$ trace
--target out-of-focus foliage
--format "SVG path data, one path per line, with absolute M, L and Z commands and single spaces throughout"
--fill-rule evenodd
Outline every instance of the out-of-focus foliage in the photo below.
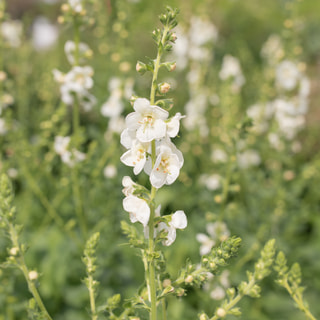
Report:
M 245 270 L 252 270 L 265 243 L 273 237 L 291 265 L 297 261 L 301 269 L 305 296 L 314 315 L 320 317 L 318 300 L 320 289 L 320 208 L 318 186 L 320 181 L 319 124 L 320 1 L 197 0 L 190 1 L 172 0 L 169 4 L 180 9 L 177 41 L 169 57 L 178 66 L 173 73 L 159 73 L 172 88 L 166 96 L 174 100 L 175 110 L 185 115 L 179 137 L 174 140 L 184 155 L 184 166 L 176 183 L 159 191 L 157 200 L 168 213 L 182 208 L 187 215 L 189 223 L 172 246 L 164 250 L 170 273 L 176 276 L 187 259 L 196 263 L 205 252 L 232 235 L 240 236 L 243 243 L 238 255 L 223 272 L 201 288 L 187 287 L 188 295 L 182 299 L 169 297 L 168 319 L 196 319 L 200 312 L 213 314 L 226 294 L 227 287 L 237 287 L 246 277 Z M 92 234 L 99 232 L 95 277 L 99 282 L 97 301 L 102 305 L 113 295 L 120 293 L 123 299 L 131 298 L 144 280 L 143 265 L 121 231 L 121 220 L 129 220 L 122 207 L 121 178 L 132 173 L 118 160 L 125 149 L 119 144 L 124 116 L 133 110 L 129 100 L 132 95 L 148 96 L 151 76 L 141 77 L 136 71 L 136 61 L 155 56 L 151 33 L 166 2 L 162 1 L 134 0 L 92 0 L 85 25 L 80 31 L 80 39 L 93 51 L 86 57 L 94 72 L 91 93 L 97 101 L 89 111 L 80 110 L 80 129 L 72 144 L 85 155 L 85 160 L 69 167 L 55 150 L 55 138 L 70 136 L 74 128 L 72 108 L 62 101 L 58 85 L 51 70 L 57 69 L 65 73 L 71 68 L 64 51 L 66 41 L 75 39 L 71 24 L 57 22 L 61 16 L 61 2 L 45 0 L 27 3 L 9 0 L 1 22 L 0 57 L 0 172 L 8 174 L 13 184 L 17 224 L 22 225 L 21 240 L 28 248 L 25 254 L 26 264 L 39 273 L 39 289 L 49 312 L 55 320 L 88 319 L 88 292 L 82 280 L 86 277 L 86 269 L 81 260 L 85 243 Z M 277 276 L 274 272 L 259 284 L 261 291 L 261 299 L 244 299 L 239 303 L 244 319 L 304 319 L 304 314 L 292 308 L 292 301 L 286 291 L 275 283 Z M 26 306 L 31 296 L 21 274 L 16 269 L 0 268 L 0 320 L 27 319 Z M 10 255 L 10 242 L 2 232 L 0 239 L 0 264 Z M 141 175 L 138 182 L 147 184 L 147 176 Z M 80 216 L 76 213 L 79 205 L 84 209 Z

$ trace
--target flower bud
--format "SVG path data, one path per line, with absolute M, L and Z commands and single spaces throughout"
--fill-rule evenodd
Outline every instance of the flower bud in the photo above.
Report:
M 188 275 L 185 280 L 185 283 L 192 283 L 194 279 L 192 275 Z
M 33 281 L 37 279 L 38 277 L 38 273 L 35 271 L 30 271 L 28 274 L 29 280 Z
M 199 320 L 207 320 L 208 319 L 206 314 L 204 313 L 199 316 Z
M 19 248 L 18 247 L 14 247 L 10 249 L 10 255 L 15 256 L 18 254 L 19 250 Z
M 175 42 L 177 40 L 177 36 L 176 33 L 172 33 L 170 36 L 170 40 L 171 42 Z
M 7 76 L 6 72 L 2 71 L 0 71 L 0 82 L 4 81 L 5 79 L 6 81 Z
M 164 279 L 162 284 L 165 289 L 167 286 L 171 286 L 171 280 L 169 279 Z
M 165 83 L 161 83 L 159 86 L 159 89 L 160 93 L 165 94 L 169 91 L 171 87 L 169 83 L 163 82 Z
M 138 61 L 136 65 L 136 70 L 139 74 L 143 75 L 147 70 L 147 68 L 145 64 L 143 62 L 139 61 Z
M 67 12 L 71 9 L 70 8 L 69 4 L 65 3 L 63 5 L 62 3 L 61 10 L 63 12 Z
M 226 313 L 225 309 L 221 308 L 218 308 L 216 312 L 217 316 L 221 317 L 221 318 L 225 317 L 227 313 Z

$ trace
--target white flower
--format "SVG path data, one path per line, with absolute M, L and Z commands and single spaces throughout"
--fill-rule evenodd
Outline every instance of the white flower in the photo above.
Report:
M 196 237 L 197 241 L 201 243 L 200 250 L 200 255 L 205 255 L 209 253 L 214 245 L 215 245 L 215 241 L 209 237 L 205 234 L 204 233 L 200 233 L 196 235 Z
M 183 164 L 183 158 L 182 154 L 172 143 L 163 141 L 157 149 L 157 157 L 153 169 L 151 170 L 149 161 L 145 167 L 145 172 L 150 175 L 150 181 L 152 185 L 156 188 L 161 188 L 165 184 L 171 185 L 177 178 L 179 176 L 180 170 Z
M 75 53 L 76 47 L 75 42 L 69 40 L 69 41 L 66 42 L 64 48 L 67 59 L 70 64 L 73 65 L 75 64 Z M 92 51 L 86 43 L 79 42 L 78 47 L 79 63 L 83 63 L 85 60 L 84 58 L 86 54 L 90 53 Z
M 299 70 L 297 64 L 289 60 L 284 60 L 277 66 L 276 71 L 276 83 L 279 88 L 282 89 L 290 91 L 294 89 L 297 85 L 299 80 L 301 77 L 300 71 Z
M 58 38 L 59 33 L 58 32 L 58 27 L 53 24 L 46 18 L 41 16 L 36 18 L 32 27 L 32 40 L 34 48 L 39 51 L 42 51 L 50 49 L 56 42 Z
M 213 150 L 211 154 L 211 160 L 215 163 L 219 163 L 219 162 L 223 163 L 227 162 L 228 158 L 228 156 L 226 152 L 222 149 L 217 148 Z
M 139 222 L 143 224 L 143 226 L 147 226 L 149 220 L 150 214 L 150 209 L 146 201 L 135 196 L 131 195 L 130 195 L 123 199 L 123 206 L 125 211 L 129 212 L 131 222 L 133 223 L 138 221 Z
M 245 79 L 242 73 L 240 63 L 238 59 L 237 58 L 230 55 L 225 55 L 223 59 L 222 65 L 221 69 L 219 73 L 219 76 L 221 80 L 226 80 L 230 78 L 234 79 L 233 83 L 233 87 L 235 91 L 240 89 L 243 85 L 245 83 Z
M 180 119 L 184 118 L 186 116 L 182 116 L 181 113 L 176 113 L 175 116 L 167 120 L 169 121 L 166 122 L 167 126 L 167 135 L 172 138 L 177 136 L 178 132 L 179 132 L 180 124 Z
M 270 64 L 274 64 L 281 59 L 284 53 L 282 44 L 281 39 L 278 35 L 274 34 L 270 36 L 264 44 L 261 50 L 261 56 L 265 58 L 269 63 Z
M 250 149 L 249 149 L 237 155 L 237 159 L 239 167 L 244 169 L 249 167 L 252 166 L 257 166 L 261 163 L 261 159 L 259 154 L 256 150 Z
M 68 90 L 74 92 L 79 93 L 83 93 L 84 89 L 88 89 L 92 88 L 93 84 L 92 75 L 93 77 L 93 69 L 89 66 L 85 66 L 83 67 L 79 66 L 75 66 L 65 75 L 64 79 L 64 83 Z
M 122 189 L 123 194 L 127 197 L 130 195 L 132 195 L 134 190 L 135 190 L 135 186 L 138 185 L 128 176 L 124 176 L 122 180 L 123 190 Z
M 82 0 L 68 0 L 69 4 L 71 7 L 75 12 L 80 13 L 83 9 L 82 4 Z
M 77 163 L 82 161 L 85 160 L 86 156 L 85 154 L 75 149 L 70 150 L 72 151 L 67 151 L 61 154 L 61 160 L 70 167 L 72 167 Z
M 134 167 L 134 174 L 139 174 L 143 169 L 145 165 L 147 158 L 147 152 L 149 148 L 150 143 L 142 143 L 137 140 L 135 140 L 131 148 L 121 156 L 120 160 L 125 164 L 128 166 L 130 166 Z
M 119 89 L 115 90 L 114 90 L 108 100 L 102 105 L 101 109 L 101 113 L 104 117 L 108 117 L 112 118 L 120 116 L 124 108 L 123 103 L 121 97 L 121 92 Z
M 208 175 L 204 174 L 205 175 L 200 176 L 200 182 L 206 186 L 207 188 L 208 189 L 213 191 L 219 189 L 221 186 L 221 176 L 217 174 Z
M 11 47 L 19 47 L 21 44 L 21 38 L 23 29 L 22 22 L 19 20 L 14 20 L 12 21 L 6 21 L 2 22 L 1 27 L 1 32 L 3 37 Z
M 64 137 L 62 136 L 56 136 L 55 138 L 54 145 L 54 149 L 57 154 L 61 155 L 66 152 L 71 139 L 69 136 Z
M 142 142 L 150 142 L 155 139 L 160 139 L 165 137 L 166 133 L 166 125 L 165 121 L 168 117 L 168 112 L 157 106 L 151 106 L 149 101 L 144 98 L 137 98 L 134 103 L 134 108 L 135 112 L 130 113 L 126 118 L 126 124 L 128 129 L 133 130 L 137 130 L 136 135 L 137 139 Z
M 162 230 L 168 231 L 167 232 L 166 240 L 163 241 L 163 245 L 168 246 L 169 246 L 175 241 L 176 237 L 176 229 L 185 229 L 187 226 L 187 219 L 185 214 L 184 211 L 180 210 L 174 213 L 171 218 L 171 221 L 167 224 L 163 222 L 159 223 L 158 230 L 156 231 L 160 232 Z
M 211 291 L 210 296 L 212 299 L 217 300 L 222 300 L 225 296 L 226 295 L 225 291 L 222 287 L 218 286 L 217 286 L 214 288 L 215 289 Z
M 0 118 L 0 135 L 4 135 L 7 131 L 7 127 L 4 119 L 2 118 Z
M 108 178 L 114 178 L 117 174 L 117 168 L 113 165 L 109 164 L 111 165 L 107 165 L 104 169 L 103 172 L 105 177 Z

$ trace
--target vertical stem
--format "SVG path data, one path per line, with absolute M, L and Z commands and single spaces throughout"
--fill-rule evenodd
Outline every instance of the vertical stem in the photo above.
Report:
M 92 320 L 97 320 L 98 317 L 96 313 L 95 298 L 94 294 L 93 281 L 94 281 L 92 276 L 90 274 L 89 279 L 89 289 L 90 303 L 92 318 Z
M 18 240 L 18 235 L 16 230 L 12 224 L 7 221 L 5 221 L 8 226 L 9 226 L 10 234 L 11 239 L 13 246 L 19 249 L 18 257 L 19 263 L 19 267 L 23 273 L 28 285 L 29 290 L 33 296 L 39 308 L 43 314 L 46 320 L 52 320 L 52 319 L 47 310 L 35 285 L 34 282 L 29 279 L 29 271 L 26 265 L 20 244 Z

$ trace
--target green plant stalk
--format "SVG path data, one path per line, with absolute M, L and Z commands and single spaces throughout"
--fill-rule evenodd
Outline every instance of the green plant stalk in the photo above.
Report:
M 83 236 L 86 237 L 87 235 L 87 230 L 86 221 L 83 210 L 83 206 L 82 202 L 80 186 L 78 176 L 78 171 L 76 165 L 72 170 L 72 188 L 76 213 L 78 217 L 81 230 Z M 79 112 L 80 106 L 76 93 L 74 97 L 73 112 L 73 135 L 77 138 L 79 134 L 80 126 L 80 110 Z M 77 66 L 79 65 L 79 54 L 80 32 L 80 25 L 78 20 L 75 15 L 73 22 L 74 30 L 74 41 L 75 45 L 74 60 L 74 65 Z
M 252 277 L 252 278 L 248 284 L 248 285 L 245 292 L 241 293 L 238 293 L 237 296 L 230 301 L 229 302 L 224 308 L 224 309 L 227 315 L 228 313 L 228 311 L 232 309 L 246 294 L 248 294 L 255 284 L 255 277 Z M 209 320 L 216 320 L 220 318 L 222 318 L 217 315 L 215 315 Z
M 303 301 L 303 299 L 300 293 L 300 292 L 296 291 L 298 292 L 294 293 L 288 282 L 288 280 L 286 277 L 283 282 L 283 284 L 284 288 L 285 288 L 296 303 L 299 309 L 304 312 L 308 319 L 312 320 L 316 320 L 316 319 L 305 305 Z
M 157 306 L 156 302 L 157 298 L 156 293 L 156 283 L 155 266 L 153 254 L 154 254 L 154 225 L 155 209 L 154 200 L 156 193 L 157 189 L 152 186 L 151 191 L 150 208 L 149 231 L 149 251 L 150 261 L 148 266 L 149 280 L 150 290 L 149 295 L 151 302 L 150 320 L 157 320 Z M 157 87 L 157 80 L 160 64 L 162 53 L 159 46 L 158 47 L 157 57 L 154 66 L 150 97 L 150 104 L 153 105 L 155 104 L 155 95 Z M 154 167 L 156 159 L 156 147 L 154 139 L 152 142 L 152 150 L 151 154 L 152 164 L 152 168 Z M 168 31 L 170 30 L 165 26 L 161 41 L 163 47 L 164 42 Z
M 29 290 L 33 296 L 39 308 L 44 315 L 46 320 L 52 320 L 52 319 L 47 310 L 35 285 L 34 282 L 29 279 L 29 271 L 26 265 L 23 254 L 21 250 L 21 247 L 18 240 L 18 236 L 17 232 L 14 227 L 6 218 L 6 223 L 9 227 L 9 230 L 11 239 L 13 246 L 19 249 L 19 255 L 18 259 L 19 263 L 19 267 L 23 273 L 28 285 Z
M 90 305 L 92 317 L 92 320 L 97 320 L 98 318 L 96 311 L 95 299 L 94 288 L 94 281 L 92 275 L 90 275 L 88 276 L 89 286 L 88 286 L 90 301 Z
M 76 167 L 74 167 L 71 172 L 72 178 L 72 188 L 74 200 L 75 210 L 78 217 L 79 223 L 83 237 L 86 238 L 87 236 L 87 225 L 83 210 L 83 209 L 80 186 L 78 176 L 78 171 Z

